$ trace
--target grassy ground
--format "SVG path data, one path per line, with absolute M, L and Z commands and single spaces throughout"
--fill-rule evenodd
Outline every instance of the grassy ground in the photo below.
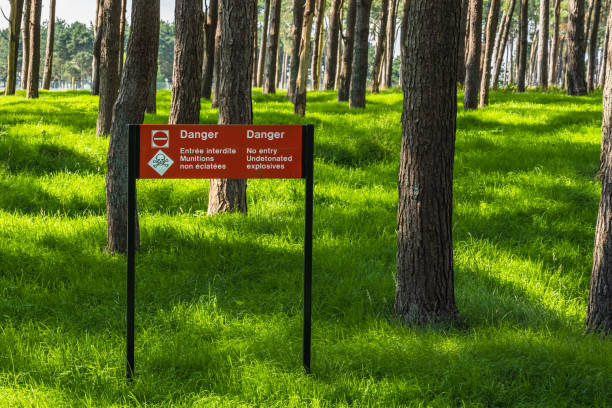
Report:
M 400 140 L 401 92 L 387 92 L 369 98 L 367 111 L 350 111 L 329 92 L 309 94 L 307 123 L 316 124 L 313 375 L 305 375 L 300 367 L 303 211 L 303 181 L 248 181 L 249 216 L 206 217 L 207 181 L 138 181 L 143 246 L 137 261 L 137 379 L 129 386 L 124 382 L 125 258 L 105 255 L 104 175 L 107 140 L 94 136 L 97 102 L 85 93 L 42 93 L 39 101 L 27 101 L 22 97 L 0 97 L 0 407 L 129 406 L 301 407 L 426 406 L 612 406 L 612 342 L 583 332 L 599 188 L 597 178 L 602 95 L 574 99 L 561 94 L 493 92 L 491 108 L 458 115 L 454 224 L 457 303 L 467 329 L 447 331 L 401 327 L 393 319 L 397 174 Z M 298 123 L 284 97 L 255 94 L 254 114 L 257 123 Z M 148 123 L 167 123 L 169 93 L 159 94 L 160 114 L 146 117 Z M 216 123 L 216 114 L 205 100 L 201 122 Z

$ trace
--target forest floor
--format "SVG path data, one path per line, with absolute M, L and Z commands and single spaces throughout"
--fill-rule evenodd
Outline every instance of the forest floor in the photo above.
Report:
M 395 90 L 368 97 L 368 109 L 351 111 L 330 92 L 309 93 L 306 119 L 296 118 L 285 97 L 254 94 L 254 116 L 257 123 L 315 123 L 315 179 L 313 339 L 312 376 L 301 369 L 302 280 L 304 187 L 301 180 L 251 180 L 248 186 L 249 215 L 206 216 L 208 181 L 138 181 L 142 247 L 137 259 L 136 377 L 132 385 L 125 382 L 125 257 L 105 255 L 105 163 L 108 140 L 94 136 L 98 100 L 82 92 L 42 92 L 38 101 L 0 96 L 0 407 L 146 406 L 151 407 L 240 407 L 551 406 L 612 406 L 612 340 L 583 332 L 600 187 L 597 178 L 600 144 L 601 94 L 574 99 L 559 93 L 492 92 L 490 108 L 458 115 L 454 197 L 455 296 L 465 329 L 406 328 L 393 319 L 396 242 L 397 173 L 401 136 L 402 93 Z M 167 123 L 170 93 L 158 94 L 159 114 L 146 117 L 146 123 Z M 201 123 L 216 123 L 217 113 L 203 100 Z

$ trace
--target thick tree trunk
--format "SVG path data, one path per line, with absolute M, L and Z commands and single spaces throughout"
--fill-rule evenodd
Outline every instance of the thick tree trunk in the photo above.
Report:
M 215 35 L 217 27 L 218 7 L 218 0 L 210 0 L 208 7 L 208 14 L 205 28 L 206 34 L 206 49 L 203 67 L 203 75 L 201 89 L 201 98 L 211 99 L 215 54 Z
M 355 29 L 355 39 L 353 64 L 350 91 L 349 108 L 366 108 L 366 88 L 367 84 L 369 37 L 369 23 L 372 0 L 357 0 L 357 9 Z
M 466 75 L 464 85 L 464 97 L 463 106 L 464 110 L 476 109 L 478 106 L 478 94 L 480 82 L 480 64 L 482 29 L 482 14 L 483 4 L 482 0 L 470 0 L 468 13 L 470 17 L 469 26 L 468 54 L 466 62 Z
M 606 69 L 606 79 L 603 102 L 602 142 L 599 175 L 602 183 L 601 196 L 596 226 L 593 259 L 593 264 L 586 318 L 586 326 L 588 331 L 601 332 L 607 334 L 612 333 L 612 64 L 608 63 Z M 610 61 L 612 50 L 610 41 L 606 51 L 608 61 Z M 612 25 L 612 14 L 608 15 L 608 25 Z
M 211 105 L 214 109 L 218 107 L 218 96 L 219 84 L 221 77 L 219 57 L 221 51 L 220 48 L 220 42 L 222 30 L 222 8 L 219 4 L 218 8 L 217 23 L 217 28 L 215 34 L 215 57 L 213 69 L 213 73 L 214 91 L 213 96 L 211 101 Z
M 379 33 L 376 47 L 375 56 L 372 69 L 372 93 L 379 93 L 379 76 L 381 69 L 381 64 L 383 60 L 383 55 L 385 51 L 386 39 L 386 33 L 388 18 L 389 4 L 389 0 L 381 0 L 381 17 Z
M 222 32 L 220 44 L 220 68 L 224 74 L 221 78 L 219 92 L 219 124 L 250 124 L 253 120 L 251 89 L 253 58 L 253 14 L 257 5 L 256 0 L 221 0 L 220 4 L 224 11 L 222 15 Z M 210 181 L 208 215 L 227 212 L 247 212 L 246 192 L 247 184 L 246 180 L 232 179 L 214 179 Z
M 16 88 L 16 79 L 18 58 L 19 40 L 22 19 L 23 5 L 23 0 L 11 0 L 11 10 L 9 20 L 9 49 L 7 75 L 5 90 L 5 95 L 14 95 Z
M 544 89 L 546 89 L 548 85 L 548 49 L 549 27 L 549 0 L 540 0 L 539 31 L 539 35 L 537 57 L 536 84 Z
M 32 0 L 25 0 L 24 5 L 23 17 L 22 38 L 22 56 L 21 79 L 21 87 L 23 90 L 27 90 L 28 78 L 29 63 L 30 53 L 30 36 L 31 14 L 31 10 Z
M 346 19 L 347 23 L 346 32 L 344 36 L 344 51 L 341 70 L 338 87 L 338 101 L 348 101 L 349 97 L 350 86 L 352 78 L 352 70 L 354 54 L 355 37 L 356 17 L 357 4 L 358 0 L 349 0 Z
M 313 41 L 313 49 L 312 53 L 313 55 L 311 63 L 311 86 L 313 90 L 319 90 L 320 86 L 320 61 L 321 50 L 320 46 L 322 34 L 323 21 L 325 16 L 326 0 L 317 0 L 317 4 L 315 30 Z
M 104 0 L 102 7 L 102 24 L 100 28 L 101 35 L 100 58 L 100 67 L 99 71 L 100 79 L 100 91 L 99 110 L 97 124 L 97 135 L 102 135 L 109 134 L 111 130 L 113 106 L 116 100 L 119 91 L 120 79 L 118 75 L 119 45 L 119 30 L 121 6 L 121 0 Z
M 526 78 L 527 52 L 528 17 L 528 0 L 521 0 L 520 14 L 519 19 L 519 37 L 518 60 L 517 83 L 517 92 L 525 92 Z
M 555 0 L 554 11 L 554 21 L 553 36 L 551 46 L 551 63 L 549 81 L 549 85 L 553 86 L 556 84 L 557 70 L 558 59 L 559 51 L 559 41 L 560 19 L 561 0 Z
M 591 93 L 594 89 L 594 85 L 596 66 L 596 55 L 598 40 L 599 27 L 601 11 L 601 0 L 593 0 L 593 13 L 591 25 L 589 42 L 588 53 L 587 78 L 587 92 Z
M 489 10 L 489 14 L 487 19 L 485 44 L 484 51 L 483 71 L 481 76 L 480 91 L 480 107 L 486 107 L 489 103 L 489 92 L 491 73 L 491 68 L 493 49 L 498 22 L 499 13 L 501 4 L 501 0 L 491 0 Z
M 314 18 L 315 8 L 315 0 L 307 0 L 304 9 L 302 33 L 302 38 L 300 44 L 300 53 L 299 57 L 300 61 L 297 80 L 294 107 L 294 113 L 301 116 L 304 116 L 306 111 L 306 99 L 308 75 L 308 68 L 311 43 L 311 32 Z
M 567 52 L 567 58 L 568 58 L 566 75 L 567 79 L 568 94 L 574 96 L 587 95 L 585 76 L 584 56 L 585 52 L 584 30 L 583 26 L 584 22 L 584 0 L 569 0 L 569 18 L 567 32 L 568 43 Z
M 399 0 L 391 0 L 389 6 L 389 18 L 387 24 L 387 41 L 385 57 L 384 86 L 386 88 L 392 88 L 393 84 L 393 62 L 395 43 L 395 35 L 396 23 L 397 7 L 399 3 Z
M 456 124 L 456 112 L 457 54 L 459 37 L 460 3 L 455 0 L 411 0 L 404 3 L 403 31 L 402 40 L 402 68 L 404 95 L 404 105 L 402 119 L 402 146 L 399 173 L 398 231 L 397 236 L 397 267 L 395 301 L 395 316 L 406 324 L 454 323 L 459 319 L 454 297 L 453 249 L 452 240 L 452 202 L 454 151 Z
M 258 65 L 257 72 L 257 87 L 263 87 L 264 70 L 266 58 L 269 27 L 270 0 L 265 0 L 264 5 L 264 17 L 262 33 L 261 44 L 261 48 Z
M 94 41 L 94 45 L 92 63 L 92 74 L 91 95 L 100 95 L 100 64 L 102 36 L 102 27 L 103 7 L 102 7 L 104 0 L 96 0 L 96 19 Z
M 126 12 L 126 6 L 127 0 L 122 0 L 121 7 L 120 28 L 119 51 L 119 55 L 118 74 L 120 79 L 121 79 L 124 62 L 124 56 L 125 48 L 124 50 L 125 38 Z
M 51 0 L 50 5 L 50 11 L 49 16 L 47 36 L 46 51 L 46 56 L 43 79 L 43 89 L 48 90 L 50 89 L 53 61 L 54 40 L 55 28 L 55 10 L 56 0 Z
M 461 11 L 460 22 L 459 41 L 457 70 L 457 74 L 458 82 L 463 85 L 465 80 L 466 70 L 466 44 L 467 40 L 466 36 L 467 32 L 468 18 L 469 0 L 461 0 Z
M 268 40 L 264 75 L 263 94 L 272 94 L 276 93 L 276 77 L 280 32 L 280 22 L 281 8 L 282 4 L 281 0 L 272 0 L 270 16 L 270 20 L 268 36 Z
M 40 70 L 40 39 L 41 17 L 42 0 L 31 0 L 32 2 L 30 17 L 30 50 L 28 72 L 27 99 L 38 98 L 39 83 L 40 77 L 39 68 Z
M 296 87 L 299 68 L 299 64 L 300 46 L 302 34 L 303 20 L 303 15 L 305 7 L 305 0 L 293 0 L 293 18 L 292 39 L 291 37 L 292 44 L 289 85 L 288 90 L 288 96 L 291 102 L 295 103 Z
M 337 65 L 337 58 L 339 42 L 339 38 L 341 9 L 344 0 L 332 0 L 330 13 L 329 34 L 325 63 L 324 85 L 324 89 L 329 90 L 333 90 L 335 87 L 335 80 L 338 66 Z
M 160 5 L 159 0 L 132 0 L 131 32 L 128 43 L 124 74 L 121 80 L 121 91 L 114 106 L 113 117 L 107 159 L 106 192 L 107 222 L 107 252 L 112 253 L 125 253 L 127 249 L 127 244 L 128 158 L 129 135 L 128 130 L 128 124 L 139 124 L 143 122 L 150 84 L 153 80 L 157 59 L 160 17 Z M 138 246 L 139 233 L 136 237 Z
M 202 26 L 203 13 L 201 0 L 177 0 L 175 7 L 175 40 L 171 104 L 169 122 L 171 124 L 199 124 L 200 112 L 201 55 L 203 51 Z M 249 56 L 252 51 L 249 47 Z
M 517 0 L 510 0 L 509 8 L 507 10 L 504 14 L 500 28 L 496 49 L 493 69 L 491 79 L 491 85 L 495 90 L 497 87 L 498 81 L 505 50 L 506 50 L 508 38 L 516 1 Z

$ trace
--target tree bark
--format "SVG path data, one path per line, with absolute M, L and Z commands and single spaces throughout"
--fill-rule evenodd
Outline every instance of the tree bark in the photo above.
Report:
M 201 98 L 211 99 L 215 54 L 215 34 L 217 29 L 218 5 L 218 0 L 210 0 L 208 7 L 208 14 L 205 28 L 206 34 L 206 49 L 203 67 L 203 74 L 201 90 Z
M 607 54 L 606 50 L 608 49 L 609 43 L 610 32 L 610 28 L 607 24 L 605 33 L 603 50 L 601 59 L 602 59 L 600 66 L 599 77 L 599 87 L 602 88 L 605 84 L 606 72 L 607 58 Z M 612 1 L 611 4 L 612 6 Z
M 262 33 L 261 44 L 261 48 L 258 65 L 257 72 L 257 87 L 263 87 L 264 70 L 266 58 L 269 27 L 270 0 L 265 0 L 264 5 L 264 19 Z
M 489 14 L 487 19 L 486 32 L 486 37 L 484 51 L 483 71 L 481 76 L 480 91 L 480 107 L 486 107 L 489 103 L 489 92 L 491 73 L 491 66 L 494 42 L 497 29 L 499 13 L 501 4 L 501 0 L 491 0 L 489 10 Z
M 337 100 L 340 102 L 349 100 L 349 94 L 352 77 L 352 70 L 354 54 L 355 34 L 356 20 L 357 0 L 349 0 L 346 19 L 347 23 L 346 32 L 344 36 L 344 51 L 338 89 L 338 96 Z
M 464 98 L 463 105 L 464 110 L 476 109 L 478 106 L 478 95 L 480 80 L 480 64 L 482 28 L 482 14 L 483 4 L 482 0 L 470 0 L 470 8 L 468 12 L 470 17 L 469 26 L 468 54 L 466 62 L 466 75 L 464 85 Z
M 519 19 L 519 29 L 518 60 L 517 83 L 517 92 L 525 92 L 526 78 L 527 52 L 528 17 L 528 0 L 521 0 L 520 14 Z
M 280 22 L 281 8 L 282 4 L 281 0 L 272 0 L 270 18 L 268 37 L 269 41 L 267 45 L 268 49 L 266 53 L 266 60 L 264 74 L 264 84 L 262 92 L 265 94 L 272 94 L 276 93 L 276 76 L 280 33 Z
M 303 15 L 305 7 L 305 0 L 293 0 L 293 18 L 292 39 L 291 37 L 292 45 L 290 71 L 290 77 L 288 91 L 288 96 L 291 102 L 295 104 L 296 87 L 299 68 L 300 43 L 301 43 L 303 20 Z
M 120 79 L 118 74 L 119 46 L 119 30 L 121 6 L 120 0 L 104 0 L 102 7 L 102 24 L 100 28 L 101 35 L 100 58 L 100 66 L 99 70 L 100 80 L 100 90 L 99 111 L 97 123 L 97 135 L 104 135 L 109 134 L 111 130 L 113 106 L 116 100 L 119 91 Z
M 303 17 L 302 38 L 300 44 L 300 53 L 299 58 L 300 62 L 299 67 L 296 87 L 296 91 L 294 107 L 294 113 L 301 116 L 304 116 L 306 111 L 306 99 L 308 75 L 308 67 L 311 43 L 311 32 L 313 23 L 315 8 L 315 0 L 306 0 Z
M 42 0 L 31 0 L 32 2 L 30 17 L 30 50 L 28 72 L 27 99 L 38 98 L 38 94 L 40 75 L 39 71 L 40 67 L 40 39 L 41 17 Z
M 349 108 L 360 108 L 364 109 L 366 106 L 366 92 L 368 65 L 369 33 L 369 23 L 372 0 L 357 0 L 357 9 L 355 29 L 355 43 L 350 91 Z
M 121 5 L 120 29 L 119 50 L 119 58 L 118 71 L 119 79 L 121 79 L 124 62 L 124 52 L 125 36 L 126 14 L 126 6 L 127 0 L 122 0 Z
M 591 93 L 594 89 L 594 79 L 596 68 L 596 56 L 598 41 L 599 26 L 601 11 L 601 0 L 593 0 L 593 13 L 590 32 L 588 52 L 587 78 L 587 92 Z
M 155 68 L 152 79 L 150 85 L 149 93 L 148 93 L 146 109 L 146 113 L 153 114 L 157 113 L 157 104 L 156 100 L 157 86 L 158 62 L 158 53 L 157 55 L 158 50 L 156 50 Z
M 549 27 L 549 0 L 540 0 L 539 31 L 537 58 L 536 84 L 542 88 L 547 90 L 548 82 L 548 49 Z
M 31 14 L 31 10 L 32 0 L 25 0 L 24 5 L 23 17 L 22 40 L 22 57 L 21 80 L 21 88 L 25 90 L 27 89 L 28 79 L 29 64 L 30 52 L 30 36 Z
M 320 87 L 320 58 L 321 50 L 320 46 L 322 34 L 323 21 L 325 14 L 325 10 L 326 4 L 325 0 L 317 0 L 316 13 L 315 34 L 314 32 L 311 71 L 311 86 L 313 90 L 318 90 Z
M 553 36 L 551 46 L 551 63 L 549 80 L 549 84 L 552 86 L 556 84 L 557 70 L 558 59 L 559 53 L 559 38 L 560 22 L 561 0 L 555 0 L 554 11 L 554 23 Z
M 585 51 L 584 36 L 584 0 L 569 0 L 569 13 L 567 33 L 568 42 L 567 51 L 567 58 L 568 58 L 566 75 L 567 79 L 568 94 L 574 96 L 587 95 L 585 75 L 584 57 Z
M 221 77 L 219 57 L 221 51 L 220 48 L 220 42 L 222 31 L 222 8 L 219 4 L 218 8 L 217 25 L 217 29 L 215 33 L 215 59 L 213 69 L 214 92 L 212 97 L 211 104 L 213 108 L 218 108 L 218 93 L 220 85 L 219 85 Z
M 55 10 L 56 0 L 50 0 L 50 10 L 48 26 L 46 49 L 46 56 L 43 79 L 43 89 L 49 90 L 51 81 L 53 61 L 54 38 L 55 30 Z
M 339 29 L 339 40 L 337 49 L 336 62 L 336 75 L 334 85 L 334 89 L 338 89 L 341 71 L 343 53 L 343 49 L 341 37 L 343 29 L 343 13 L 341 9 Z
M 93 55 L 92 62 L 92 76 L 91 95 L 100 95 L 100 59 L 102 36 L 102 25 L 103 9 L 102 4 L 105 0 L 96 0 L 96 18 Z
M 385 51 L 386 39 L 386 35 L 389 7 L 389 0 L 381 0 L 381 19 L 374 60 L 372 70 L 372 87 L 371 89 L 372 93 L 379 93 L 379 76 L 383 59 L 383 55 Z
M 329 90 L 333 90 L 335 87 L 335 80 L 338 66 L 337 65 L 337 58 L 339 42 L 340 21 L 341 9 L 344 0 L 332 0 L 330 13 L 329 36 L 325 62 L 324 89 Z
M 384 87 L 390 89 L 393 85 L 393 68 L 395 41 L 395 34 L 397 10 L 399 0 L 390 0 L 389 18 L 387 24 L 387 41 L 385 59 L 386 59 L 384 77 Z
M 150 85 L 153 79 L 156 67 L 158 48 L 160 16 L 160 5 L 159 0 L 132 0 L 131 31 L 127 47 L 127 53 L 124 71 L 121 81 L 121 90 L 114 107 L 107 159 L 106 192 L 107 224 L 107 253 L 126 253 L 127 245 L 128 158 L 129 135 L 128 130 L 128 124 L 139 124 L 143 122 Z M 136 239 L 138 248 L 139 233 L 137 229 Z
M 455 0 L 413 0 L 404 2 L 404 15 L 402 23 L 402 66 L 404 101 L 402 120 L 402 146 L 399 173 L 399 187 L 395 316 L 406 324 L 454 323 L 459 319 L 454 297 L 454 284 L 452 230 L 452 202 L 454 151 L 457 107 L 456 94 L 460 9 L 460 3 Z
M 463 85 L 465 80 L 466 72 L 466 44 L 467 40 L 466 36 L 467 32 L 468 18 L 469 0 L 461 0 L 461 12 L 460 21 L 459 42 L 459 46 L 457 56 L 458 56 L 457 73 L 458 82 Z
M 496 90 L 498 81 L 505 50 L 506 50 L 509 33 L 516 1 L 517 0 L 510 0 L 509 6 L 502 19 L 502 22 L 500 27 L 495 56 L 491 79 L 491 86 Z
M 253 120 L 251 86 L 253 59 L 253 14 L 257 5 L 256 0 L 221 0 L 223 27 L 220 43 L 220 68 L 224 74 L 221 78 L 219 92 L 219 124 L 250 124 Z M 246 192 L 247 184 L 246 180 L 236 179 L 214 179 L 210 181 L 208 215 L 227 212 L 247 212 Z
M 535 31 L 532 42 L 531 49 L 529 68 L 528 83 L 531 85 L 535 84 L 534 77 L 536 61 L 536 50 L 538 49 L 539 37 L 539 28 Z
M 14 95 L 16 88 L 16 79 L 18 58 L 19 40 L 22 19 L 23 5 L 23 0 L 11 0 L 11 10 L 9 20 L 9 46 L 7 76 L 5 91 L 5 95 Z

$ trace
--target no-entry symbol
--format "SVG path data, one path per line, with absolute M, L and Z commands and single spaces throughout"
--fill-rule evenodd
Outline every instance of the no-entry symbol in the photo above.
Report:
M 168 130 L 151 130 L 151 148 L 169 148 L 169 139 L 170 139 Z

